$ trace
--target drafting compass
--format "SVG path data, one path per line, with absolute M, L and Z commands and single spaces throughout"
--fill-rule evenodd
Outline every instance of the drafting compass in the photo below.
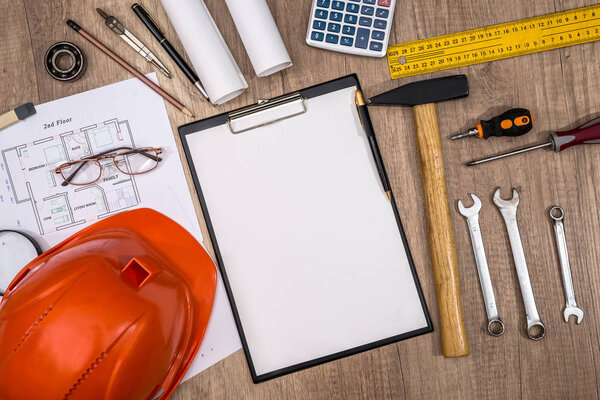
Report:
M 129 31 L 123 26 L 123 24 L 114 17 L 107 14 L 100 8 L 96 8 L 98 14 L 104 18 L 106 26 L 109 28 L 122 39 L 132 48 L 149 62 L 153 64 L 165 75 L 169 78 L 171 78 L 171 74 L 167 69 L 147 47 Z

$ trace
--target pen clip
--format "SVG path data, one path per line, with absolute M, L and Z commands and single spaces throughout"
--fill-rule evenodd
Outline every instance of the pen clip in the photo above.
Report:
M 149 13 L 143 5 L 139 3 L 136 3 L 136 6 L 141 7 L 141 8 L 144 12 L 146 15 L 152 22 L 160 32 L 162 35 L 166 35 L 162 28 L 160 26 L 156 21 Z
M 358 116 L 361 126 L 364 132 L 365 130 L 364 124 L 363 122 L 360 111 L 359 112 L 359 107 L 367 105 L 366 104 L 361 89 L 357 89 L 355 93 L 355 102 L 357 110 Z

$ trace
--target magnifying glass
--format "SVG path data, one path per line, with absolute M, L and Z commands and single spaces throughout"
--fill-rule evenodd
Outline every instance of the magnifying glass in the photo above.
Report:
M 12 230 L 0 230 L 0 298 L 3 296 L 13 278 L 32 260 L 42 253 L 40 246 L 35 240 L 25 233 Z

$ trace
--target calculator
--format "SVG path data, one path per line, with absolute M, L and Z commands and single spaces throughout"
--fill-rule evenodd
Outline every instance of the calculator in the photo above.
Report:
M 306 40 L 307 44 L 316 47 L 350 54 L 375 57 L 383 57 L 386 53 L 389 36 L 396 0 L 347 0 L 343 1 L 325 0 L 313 0 Z

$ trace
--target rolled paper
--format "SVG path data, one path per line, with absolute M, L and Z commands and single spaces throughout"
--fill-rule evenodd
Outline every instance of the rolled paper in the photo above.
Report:
M 239 34 L 256 73 L 260 77 L 264 77 L 291 66 L 292 62 L 280 34 L 276 24 L 270 11 L 266 0 L 225 0 Z
M 222 104 L 240 95 L 248 86 L 246 81 L 205 4 L 202 0 L 160 0 L 183 46 L 193 65 L 196 72 L 212 103 L 216 105 Z

